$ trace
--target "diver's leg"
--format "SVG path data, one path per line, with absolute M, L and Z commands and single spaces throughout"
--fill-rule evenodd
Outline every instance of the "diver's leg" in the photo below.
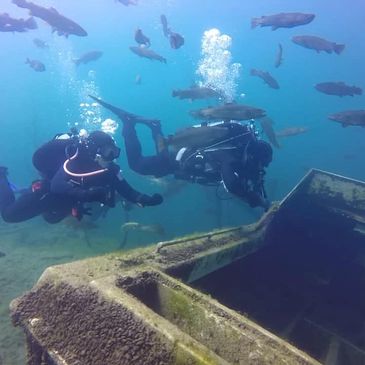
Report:
M 147 175 L 162 176 L 170 173 L 170 168 L 169 170 L 170 162 L 167 153 L 162 154 L 158 154 L 154 156 L 142 156 L 142 148 L 135 129 L 135 125 L 132 123 L 124 123 L 122 133 L 125 143 L 126 152 L 129 166 L 134 171 L 143 175 Z
M 42 216 L 47 223 L 53 224 L 58 223 L 68 216 L 70 216 L 74 207 L 75 207 L 75 203 L 72 199 L 68 198 L 63 195 L 53 194 L 47 194 L 46 200 L 44 203 L 44 207 L 43 211 Z
M 5 222 L 10 223 L 16 223 L 24 221 L 40 215 L 44 210 L 43 202 L 42 201 L 43 193 L 37 191 L 33 192 L 26 193 L 20 196 L 17 200 L 10 203 L 2 207 L 1 212 L 2 217 Z
M 155 142 L 156 150 L 157 154 L 163 152 L 167 148 L 163 134 L 161 130 L 161 122 L 157 119 L 151 119 L 136 115 L 125 110 L 108 103 L 94 96 L 90 95 L 89 96 L 98 103 L 112 112 L 119 117 L 125 127 L 132 127 L 129 129 L 134 129 L 135 123 L 143 124 L 147 126 L 151 129 L 153 138 Z M 139 144 L 138 139 L 136 143 L 135 139 L 138 137 L 135 137 L 133 141 L 133 145 L 136 146 L 136 152 L 137 150 L 137 144 Z M 138 154 L 141 155 L 141 152 Z

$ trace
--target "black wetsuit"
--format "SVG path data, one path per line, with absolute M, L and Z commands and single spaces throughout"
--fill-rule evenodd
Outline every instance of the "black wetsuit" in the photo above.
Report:
M 21 222 L 40 215 L 49 223 L 57 223 L 72 213 L 78 218 L 82 218 L 83 202 L 98 201 L 114 207 L 115 190 L 125 199 L 142 206 L 159 204 L 162 200 L 160 196 L 155 195 L 151 197 L 136 191 L 120 176 L 120 167 L 112 163 L 111 169 L 99 175 L 83 179 L 73 178 L 65 173 L 63 169 L 63 164 L 68 157 L 67 148 L 71 147 L 71 152 L 75 150 L 75 140 L 71 139 L 61 140 L 55 139 L 41 146 L 33 155 L 33 163 L 42 175 L 42 180 L 36 181 L 29 190 L 24 192 L 16 199 L 15 194 L 8 181 L 5 173 L 0 174 L 0 209 L 3 220 L 9 223 Z M 70 163 L 70 167 L 73 172 L 79 173 L 100 170 L 100 166 L 89 157 L 81 157 Z
M 107 204 L 112 207 L 115 205 L 115 192 L 119 193 L 123 198 L 133 203 L 140 203 L 140 199 L 143 194 L 133 189 L 121 175 L 119 165 L 112 163 L 108 170 L 97 175 L 84 178 L 76 177 L 71 176 L 64 171 L 63 167 L 60 168 L 51 181 L 51 193 L 69 197 L 75 201 L 82 203 L 96 201 Z M 92 171 L 101 170 L 101 167 L 95 162 L 88 158 L 79 157 L 75 160 L 70 162 L 69 167 L 73 173 L 84 173 Z
M 227 129 L 229 133 L 225 133 L 224 138 L 213 142 L 210 146 L 203 146 L 199 148 L 186 146 L 181 158 L 177 158 L 179 151 L 171 152 L 166 148 L 152 156 L 143 156 L 141 146 L 133 123 L 124 123 L 123 134 L 129 166 L 133 170 L 143 175 L 152 175 L 159 177 L 169 174 L 174 174 L 176 178 L 208 185 L 216 185 L 223 181 L 224 185 L 229 192 L 247 201 L 250 206 L 267 206 L 266 195 L 263 183 L 264 167 L 255 154 L 255 146 L 258 142 L 254 132 L 249 126 L 236 123 L 225 123 L 220 126 Z M 156 144 L 156 132 L 152 130 Z
M 22 192 L 16 200 L 15 194 L 4 173 L 0 175 L 0 209 L 1 215 L 4 221 L 10 223 L 16 223 L 24 221 L 40 215 L 49 223 L 56 223 L 60 221 L 70 214 L 75 203 L 70 197 L 66 197 L 50 194 L 50 182 L 55 173 L 66 159 L 65 151 L 66 147 L 72 143 L 72 139 L 66 140 L 60 140 L 54 139 L 41 146 L 33 155 L 33 164 L 41 174 L 42 180 L 35 181 L 30 188 Z

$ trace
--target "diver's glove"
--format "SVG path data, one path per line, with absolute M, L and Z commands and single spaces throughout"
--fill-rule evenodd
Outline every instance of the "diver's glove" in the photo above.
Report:
M 151 196 L 145 194 L 141 194 L 137 199 L 136 201 L 137 205 L 142 206 L 140 207 L 149 206 L 153 206 L 161 204 L 163 201 L 163 197 L 159 194 L 156 193 Z

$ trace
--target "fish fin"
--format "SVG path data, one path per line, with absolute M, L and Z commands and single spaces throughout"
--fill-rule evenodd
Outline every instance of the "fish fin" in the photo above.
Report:
M 342 123 L 342 127 L 345 128 L 349 126 L 345 123 Z
M 52 13 L 57 14 L 59 14 L 57 10 L 53 7 L 50 7 L 49 9 Z
M 271 28 L 272 31 L 274 31 L 278 29 L 279 27 L 275 25 L 274 24 Z
M 341 54 L 345 47 L 345 45 L 343 44 L 334 44 L 334 52 L 337 54 Z
M 28 4 L 25 0 L 13 0 L 12 3 L 13 3 L 19 7 L 24 8 L 26 8 Z

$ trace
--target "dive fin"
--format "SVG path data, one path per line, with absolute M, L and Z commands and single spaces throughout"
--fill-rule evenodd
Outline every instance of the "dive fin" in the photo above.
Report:
M 128 112 L 124 110 L 105 102 L 98 98 L 91 95 L 88 96 L 104 107 L 112 112 L 116 115 L 123 121 L 129 122 L 127 121 L 137 122 L 143 120 L 147 119 L 146 118 L 140 117 L 134 114 Z

